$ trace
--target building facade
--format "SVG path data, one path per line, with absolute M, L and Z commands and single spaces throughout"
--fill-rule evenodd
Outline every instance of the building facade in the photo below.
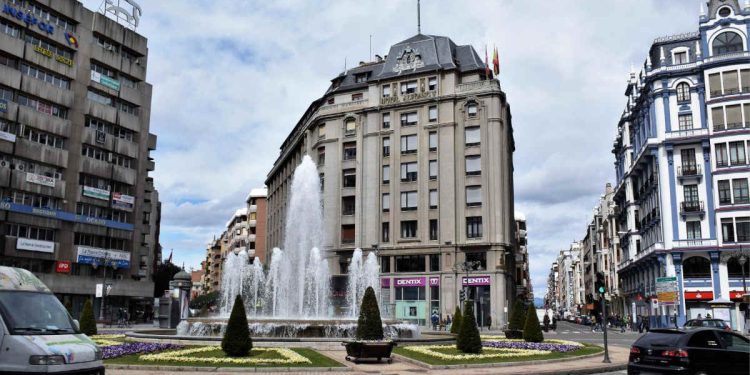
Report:
M 515 235 L 516 239 L 515 260 L 515 275 L 514 280 L 516 287 L 516 297 L 526 301 L 532 301 L 534 297 L 529 268 L 528 245 L 528 238 L 526 217 L 523 213 L 515 212 Z
M 581 242 L 573 242 L 568 249 L 560 251 L 556 261 L 552 264 L 548 278 L 548 293 L 546 297 L 546 307 L 554 311 L 558 316 L 562 317 L 577 316 L 585 311 L 584 301 L 585 303 L 584 275 L 581 260 L 581 254 L 582 246 Z
M 748 196 L 748 141 L 750 133 L 750 51 L 747 46 L 750 27 L 750 5 L 733 0 L 711 0 L 702 8 L 697 32 L 657 38 L 650 47 L 646 60 L 639 74 L 632 72 L 626 88 L 627 104 L 618 125 L 618 132 L 613 149 L 617 179 L 614 194 L 623 260 L 617 266 L 624 309 L 635 319 L 636 315 L 651 316 L 652 326 L 670 324 L 667 318 L 677 316 L 678 323 L 708 313 L 726 320 L 736 329 L 742 327 L 744 317 L 738 306 L 742 296 L 740 256 L 750 243 L 750 200 Z M 656 299 L 656 279 L 660 277 L 676 277 L 677 301 Z
M 127 307 L 134 318 L 146 315 L 152 304 L 154 288 L 152 273 L 160 252 L 158 242 L 159 202 L 149 172 L 154 170 L 154 160 L 149 156 L 156 146 L 156 136 L 149 132 L 152 86 L 145 81 L 148 55 L 146 38 L 73 0 L 11 0 L 3 2 L 0 14 L 0 194 L 0 264 L 30 269 L 77 314 L 84 302 L 95 294 L 96 285 L 106 279 L 107 289 L 105 319 L 109 319 L 109 311 Z M 96 298 L 95 309 L 99 317 L 101 298 Z
M 246 199 L 248 216 L 248 227 L 247 250 L 249 256 L 259 261 L 263 264 L 267 263 L 266 235 L 267 217 L 267 189 L 262 188 L 260 189 L 252 189 Z
M 467 287 L 481 325 L 501 326 L 507 319 L 504 310 L 516 293 L 514 280 L 513 140 L 510 109 L 498 81 L 488 78 L 488 69 L 471 46 L 459 46 L 448 38 L 420 34 L 391 46 L 388 55 L 374 62 L 361 64 L 336 77 L 323 97 L 313 102 L 281 146 L 281 153 L 268 176 L 268 247 L 282 247 L 285 217 L 293 170 L 307 154 L 317 163 L 321 179 L 325 228 L 323 248 L 334 276 L 333 284 L 335 301 L 343 297 L 346 268 L 355 248 L 377 252 L 381 263 L 382 302 L 386 316 L 426 324 L 432 311 L 444 317 L 455 310 L 461 287 Z

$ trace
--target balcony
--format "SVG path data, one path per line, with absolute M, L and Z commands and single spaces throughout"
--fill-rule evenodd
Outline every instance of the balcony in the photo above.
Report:
M 665 139 L 672 141 L 678 141 L 675 143 L 679 143 L 679 140 L 687 139 L 694 142 L 694 138 L 707 138 L 709 133 L 707 128 L 696 128 L 692 129 L 685 129 L 672 131 L 665 134 Z
M 689 239 L 685 240 L 678 240 L 674 242 L 674 247 L 684 248 L 705 247 L 714 247 L 718 246 L 718 241 L 709 239 Z
M 680 211 L 683 216 L 692 215 L 703 215 L 705 212 L 704 205 L 704 201 L 687 201 L 681 202 L 680 207 Z
M 257 212 L 257 205 L 250 205 L 248 209 L 249 212 L 252 213 Z
M 463 83 L 456 85 L 456 94 L 462 94 L 470 92 L 500 91 L 500 86 L 499 81 L 495 80 L 482 80 L 478 81 Z
M 678 179 L 696 178 L 699 179 L 702 177 L 702 169 L 700 165 L 694 164 L 688 164 L 677 167 L 677 175 Z

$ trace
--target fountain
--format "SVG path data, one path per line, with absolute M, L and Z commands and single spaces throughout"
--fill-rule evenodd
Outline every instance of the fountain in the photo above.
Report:
M 323 223 L 320 184 L 317 167 L 309 156 L 305 156 L 302 162 L 295 170 L 292 183 L 285 230 L 284 249 L 273 248 L 267 273 L 259 261 L 250 262 L 245 250 L 227 254 L 223 270 L 221 304 L 218 316 L 205 318 L 190 318 L 181 322 L 177 329 L 178 336 L 218 336 L 222 335 L 236 295 L 242 295 L 248 315 L 250 332 L 255 337 L 352 337 L 355 331 L 361 301 L 367 286 L 373 287 L 380 301 L 379 265 L 376 254 L 371 251 L 365 258 L 361 249 L 356 249 L 349 264 L 345 316 L 335 316 L 331 302 L 331 277 L 327 261 L 318 246 L 322 243 Z M 385 321 L 385 333 L 392 337 L 413 337 L 419 334 L 416 325 Z

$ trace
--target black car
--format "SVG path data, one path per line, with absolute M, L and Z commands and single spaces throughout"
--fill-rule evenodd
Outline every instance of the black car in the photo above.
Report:
M 741 374 L 746 375 L 750 373 L 750 339 L 735 333 L 713 328 L 696 328 L 688 330 L 656 329 L 652 330 L 638 339 L 631 348 L 628 365 L 628 374 L 693 374 L 697 375 L 726 374 Z

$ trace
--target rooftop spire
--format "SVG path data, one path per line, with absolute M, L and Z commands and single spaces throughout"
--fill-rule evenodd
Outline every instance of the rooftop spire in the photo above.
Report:
M 700 16 L 702 16 L 702 17 L 706 15 L 703 4 L 702 0 L 700 3 L 699 1 L 700 11 Z

